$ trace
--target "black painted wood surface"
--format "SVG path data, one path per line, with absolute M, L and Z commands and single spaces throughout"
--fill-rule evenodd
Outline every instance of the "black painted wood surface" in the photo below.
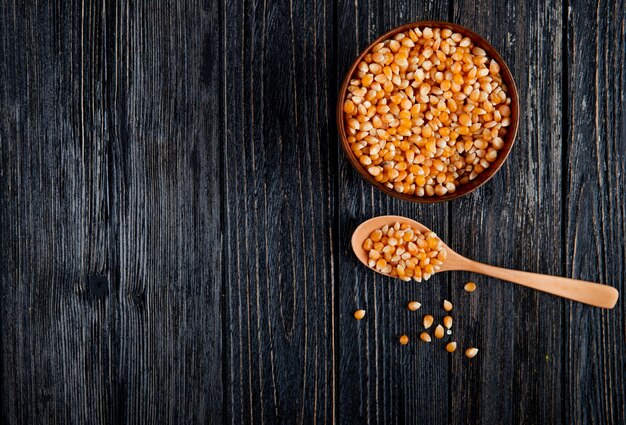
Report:
M 413 1 L 168 1 L 153 3 L 56 1 L 50 3 L 2 2 L 0 8 L 0 423 L 39 423 L 425 423 L 626 424 L 626 322 L 623 297 L 612 311 L 596 309 L 465 272 L 441 274 L 422 284 L 399 283 L 364 270 L 351 253 L 348 239 L 358 223 L 379 214 L 415 216 L 462 254 L 498 265 L 604 282 L 626 291 L 626 106 L 626 14 L 624 1 Z M 509 64 L 519 89 L 522 118 L 517 142 L 506 164 L 489 183 L 467 197 L 444 204 L 424 206 L 394 200 L 368 186 L 348 164 L 338 143 L 334 113 L 338 85 L 358 52 L 380 34 L 402 23 L 428 19 L 448 20 L 464 25 L 490 40 Z M 455 335 L 461 346 L 476 345 L 481 350 L 474 360 L 444 352 L 441 344 L 418 344 L 421 316 L 428 311 L 441 319 L 443 297 L 454 301 Z M 404 306 L 411 298 L 423 302 L 419 314 L 408 312 Z M 480 285 L 472 296 L 461 289 L 470 278 Z M 351 317 L 357 307 L 368 311 L 361 323 Z M 412 343 L 401 348 L 396 339 L 409 334 Z

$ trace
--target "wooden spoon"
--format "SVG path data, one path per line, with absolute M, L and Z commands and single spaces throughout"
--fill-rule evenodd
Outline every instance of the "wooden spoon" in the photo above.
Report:
M 494 277 L 572 300 L 595 306 L 609 309 L 614 307 L 619 296 L 619 292 L 611 286 L 578 280 L 534 273 L 513 270 L 492 266 L 468 259 L 453 251 L 442 241 L 447 253 L 446 259 L 440 267 L 439 272 L 459 270 L 483 274 Z M 382 228 L 386 224 L 391 225 L 396 222 L 408 224 L 424 233 L 430 231 L 427 227 L 416 221 L 400 216 L 379 216 L 366 221 L 357 227 L 352 237 L 352 247 L 357 257 L 363 264 L 368 265 L 368 253 L 362 248 L 363 243 L 373 230 Z

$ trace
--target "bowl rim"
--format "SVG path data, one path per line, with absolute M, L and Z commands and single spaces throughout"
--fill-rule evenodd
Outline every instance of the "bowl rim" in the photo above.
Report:
M 519 100 L 517 87 L 510 69 L 498 52 L 486 39 L 463 26 L 445 21 L 429 20 L 408 23 L 394 28 L 379 36 L 365 48 L 353 62 L 345 76 L 339 90 L 336 111 L 337 126 L 343 149 L 352 165 L 363 178 L 379 190 L 393 197 L 415 203 L 436 203 L 448 201 L 470 194 L 490 180 L 505 163 L 516 140 L 519 126 Z M 488 56 L 496 61 L 500 67 L 500 73 L 508 89 L 507 95 L 511 98 L 511 124 L 505 137 L 504 144 L 492 166 L 477 176 L 477 178 L 461 186 L 462 190 L 457 189 L 454 193 L 441 196 L 427 196 L 421 197 L 400 193 L 376 181 L 360 163 L 349 146 L 345 129 L 343 106 L 350 80 L 358 65 L 366 54 L 377 44 L 401 32 L 417 27 L 422 28 L 427 26 L 434 28 L 446 28 L 469 37 L 475 45 L 485 50 Z

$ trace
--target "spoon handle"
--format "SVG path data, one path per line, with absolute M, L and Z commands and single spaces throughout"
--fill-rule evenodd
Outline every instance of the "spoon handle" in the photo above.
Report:
M 463 268 L 465 270 L 490 276 L 507 281 L 572 300 L 598 307 L 610 309 L 614 307 L 619 296 L 619 292 L 613 287 L 606 285 L 579 280 L 535 273 L 514 270 L 497 267 L 470 260 Z

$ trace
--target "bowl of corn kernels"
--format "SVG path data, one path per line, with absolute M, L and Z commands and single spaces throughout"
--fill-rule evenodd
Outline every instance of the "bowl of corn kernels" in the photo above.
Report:
M 468 194 L 489 180 L 504 163 L 514 143 L 519 121 L 519 102 L 515 83 L 508 67 L 494 48 L 484 39 L 463 27 L 443 21 L 424 21 L 405 25 L 394 29 L 375 40 L 353 63 L 341 87 L 337 107 L 337 123 L 343 147 L 350 161 L 362 177 L 387 194 L 409 201 L 427 203 L 446 201 Z

